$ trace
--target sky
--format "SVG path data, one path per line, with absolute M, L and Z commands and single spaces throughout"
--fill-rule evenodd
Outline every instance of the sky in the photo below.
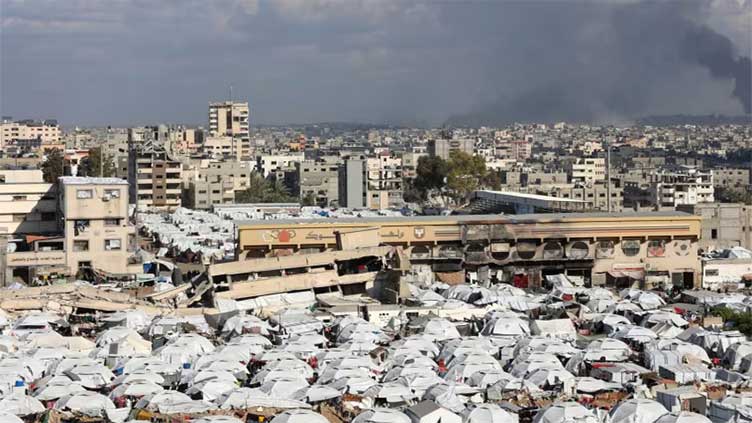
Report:
M 272 0 L 0 0 L 0 114 L 17 118 L 55 118 L 64 126 L 133 125 L 163 123 L 207 124 L 207 102 L 231 98 L 250 101 L 252 124 L 354 122 L 430 126 L 448 124 L 501 124 L 511 121 L 561 121 L 619 123 L 647 115 L 684 114 L 740 114 L 749 112 L 752 38 L 752 0 Z

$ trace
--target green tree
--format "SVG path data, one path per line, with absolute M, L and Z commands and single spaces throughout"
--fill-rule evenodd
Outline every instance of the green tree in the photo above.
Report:
M 116 175 L 116 168 L 112 157 L 103 152 L 101 147 L 97 147 L 90 150 L 88 156 L 79 163 L 78 176 L 103 177 L 111 177 Z
M 716 201 L 724 203 L 743 203 L 748 205 L 752 205 L 752 192 L 747 191 L 743 188 L 737 188 L 717 187 L 715 190 Z
M 44 181 L 50 183 L 55 183 L 59 177 L 64 175 L 64 155 L 59 149 L 55 148 L 56 149 L 49 150 L 45 156 L 41 166 Z
M 313 192 L 308 192 L 303 197 L 301 203 L 302 206 L 306 206 L 310 207 L 311 206 L 316 206 L 316 198 Z
M 435 190 L 441 190 L 446 184 L 446 180 L 449 170 L 447 161 L 439 157 L 424 156 L 419 158 L 416 170 L 416 179 L 410 184 L 410 188 L 414 190 L 410 196 L 426 200 L 430 191 Z
M 260 174 L 253 172 L 250 177 L 248 189 L 236 193 L 236 202 L 241 203 L 266 203 L 297 202 L 298 199 L 290 195 L 285 186 L 279 181 L 272 182 L 263 178 Z
M 453 198 L 459 203 L 464 202 L 468 199 L 471 193 L 479 188 L 482 181 L 486 178 L 487 172 L 484 159 L 478 156 L 474 156 L 461 151 L 452 151 L 448 163 L 447 187 L 451 190 Z

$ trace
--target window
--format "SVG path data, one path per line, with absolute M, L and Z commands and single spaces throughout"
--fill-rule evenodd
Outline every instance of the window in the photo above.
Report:
M 90 226 L 90 221 L 88 220 L 75 220 L 74 223 L 74 227 L 75 235 L 79 235 L 79 234 L 87 231 Z
M 78 189 L 76 195 L 78 200 L 79 199 L 89 199 L 93 198 L 93 190 L 89 189 Z
M 121 240 L 119 239 L 106 239 L 104 245 L 105 252 L 106 251 L 120 250 L 121 248 Z
M 89 249 L 89 241 L 87 240 L 75 240 L 73 244 L 73 251 L 75 252 L 79 252 L 88 251 Z
M 104 219 L 104 226 L 119 226 L 120 222 L 120 219 L 116 219 L 116 218 L 114 219 Z
M 13 201 L 22 201 L 27 200 L 27 196 L 25 195 L 14 195 L 13 197 Z
M 705 272 L 705 276 L 718 276 L 719 274 L 719 270 L 717 269 L 706 269 Z
M 120 190 L 118 189 L 106 189 L 104 190 L 104 194 L 107 198 L 108 195 L 110 198 L 119 198 L 120 196 Z
M 14 214 L 13 217 L 13 222 L 21 222 L 25 221 L 26 217 L 26 215 L 24 214 Z
M 717 239 L 718 235 L 718 233 L 717 229 L 711 229 L 711 239 Z
M 621 243 L 621 247 L 623 252 L 625 256 L 632 257 L 640 254 L 641 244 L 639 240 L 623 240 Z

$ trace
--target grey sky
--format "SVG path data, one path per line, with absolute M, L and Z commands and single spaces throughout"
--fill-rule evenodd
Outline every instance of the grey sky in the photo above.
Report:
M 641 2 L 636 0 L 582 1 L 554 0 L 541 1 L 469 0 L 425 1 L 377 0 L 0 0 L 1 113 L 19 118 L 58 118 L 63 125 L 121 125 L 166 122 L 204 124 L 208 101 L 227 98 L 230 83 L 236 98 L 250 100 L 254 123 L 341 121 L 440 124 L 451 118 L 461 121 L 496 122 L 512 119 L 619 121 L 646 114 L 711 113 L 741 114 L 744 110 L 735 90 L 734 73 L 707 63 L 708 55 L 687 46 L 685 33 L 699 33 L 712 47 L 729 40 L 729 57 L 709 57 L 720 66 L 736 66 L 737 55 L 751 55 L 752 0 L 690 0 Z

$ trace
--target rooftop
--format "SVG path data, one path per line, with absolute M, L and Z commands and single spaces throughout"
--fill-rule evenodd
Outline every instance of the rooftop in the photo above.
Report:
M 128 185 L 127 181 L 119 178 L 109 177 L 82 177 L 67 176 L 59 178 L 59 182 L 64 185 Z

